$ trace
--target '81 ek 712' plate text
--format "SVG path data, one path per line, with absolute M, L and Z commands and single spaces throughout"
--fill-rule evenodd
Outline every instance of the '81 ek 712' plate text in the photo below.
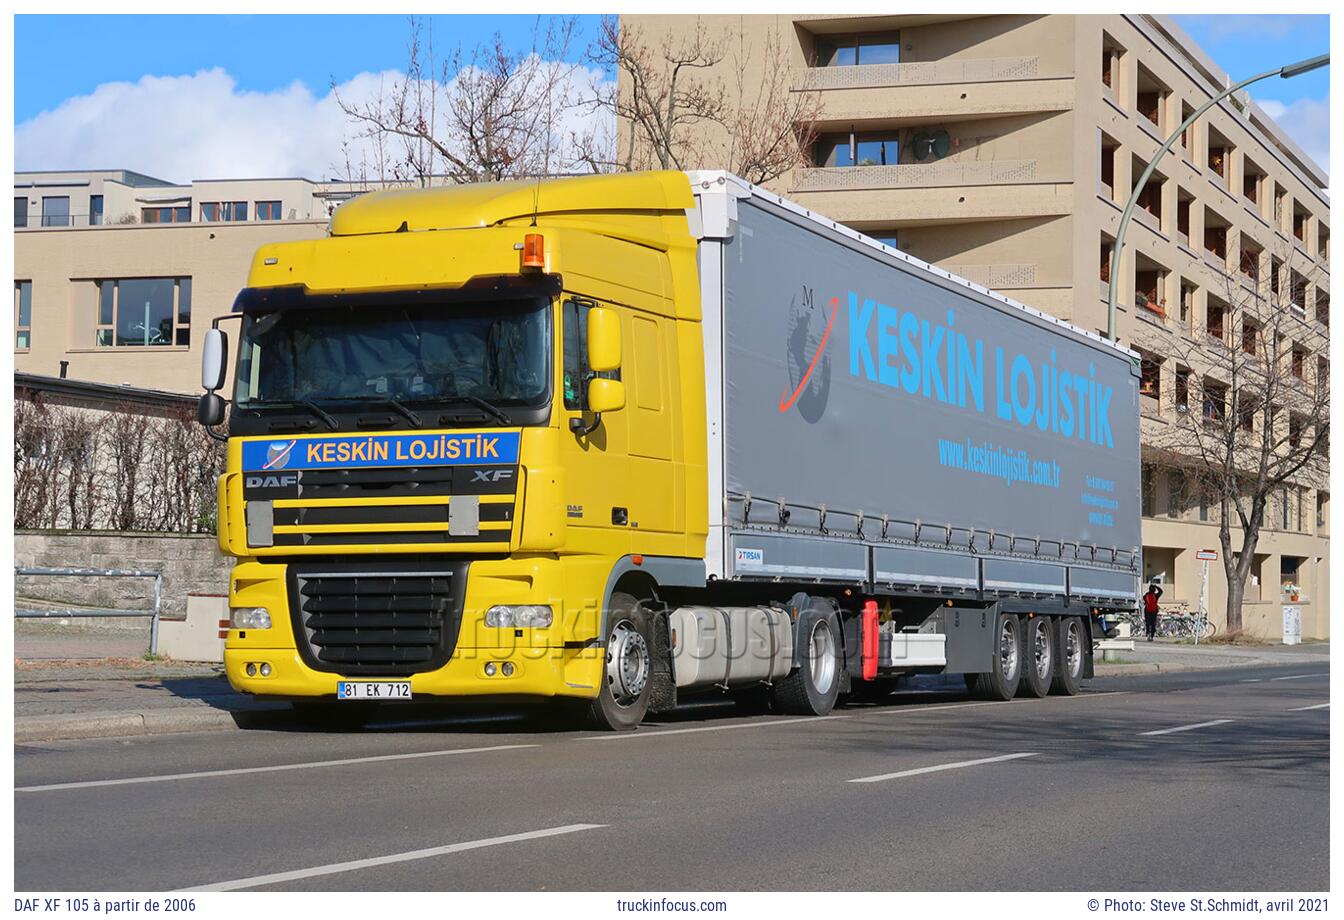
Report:
M 369 681 L 365 682 L 341 681 L 337 685 L 337 695 L 339 700 L 408 700 L 412 698 L 410 681 L 393 682 L 389 681 Z

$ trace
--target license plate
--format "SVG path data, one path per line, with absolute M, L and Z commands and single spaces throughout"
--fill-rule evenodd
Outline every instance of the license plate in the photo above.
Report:
M 340 700 L 408 700 L 412 698 L 410 682 L 371 681 L 367 682 L 339 681 L 337 687 L 337 695 Z

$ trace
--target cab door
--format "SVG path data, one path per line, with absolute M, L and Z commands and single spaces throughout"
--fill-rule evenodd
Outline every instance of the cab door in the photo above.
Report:
M 683 509 L 679 465 L 674 463 L 674 401 L 671 389 L 671 370 L 675 361 L 675 347 L 670 333 L 673 322 L 666 317 L 632 312 L 629 316 L 629 331 L 625 338 L 629 345 L 623 358 L 624 381 L 627 388 L 627 406 L 629 441 L 632 530 L 674 533 L 682 528 L 679 511 Z

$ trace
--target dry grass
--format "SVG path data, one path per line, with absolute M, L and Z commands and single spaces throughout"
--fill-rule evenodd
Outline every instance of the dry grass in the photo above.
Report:
M 1205 644 L 1239 646 L 1260 646 L 1270 644 L 1262 637 L 1258 637 L 1243 631 L 1236 631 L 1231 633 L 1219 633 L 1208 639 L 1200 641 Z

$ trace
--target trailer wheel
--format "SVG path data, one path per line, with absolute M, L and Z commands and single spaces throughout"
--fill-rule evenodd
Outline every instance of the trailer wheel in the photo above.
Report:
M 798 636 L 800 647 L 800 666 L 776 685 L 773 695 L 774 708 L 781 713 L 822 716 L 828 714 L 834 707 L 839 694 L 842 665 L 838 621 L 835 611 L 823 603 L 815 602 L 807 609 L 799 613 L 801 621 Z
M 605 663 L 599 695 L 588 705 L 587 721 L 594 727 L 604 730 L 622 731 L 634 729 L 643 719 L 648 709 L 651 683 L 652 661 L 648 614 L 632 595 L 613 592 L 608 620 L 610 624 L 604 652 Z
M 1059 695 L 1076 695 L 1079 689 L 1086 651 L 1086 636 L 1081 619 L 1077 617 L 1064 617 L 1059 620 L 1056 638 L 1055 670 L 1050 692 Z
M 1003 701 L 1011 700 L 1016 693 L 1022 674 L 1022 662 L 1020 634 L 1020 621 L 1016 615 L 1001 614 L 996 625 L 996 639 L 993 650 L 993 658 L 990 672 L 975 674 L 968 682 L 971 686 L 973 695 L 981 699 Z
M 1022 677 L 1018 689 L 1018 695 L 1040 698 L 1046 696 L 1049 692 L 1054 675 L 1054 663 L 1056 659 L 1056 640 L 1050 616 L 1034 616 L 1023 621 L 1022 664 Z

